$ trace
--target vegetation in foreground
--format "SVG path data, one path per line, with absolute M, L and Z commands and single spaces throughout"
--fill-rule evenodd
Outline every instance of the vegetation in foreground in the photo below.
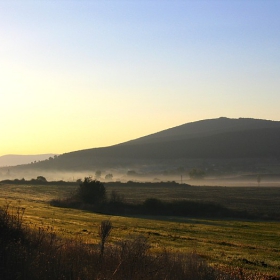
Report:
M 279 240 L 280 225 L 276 222 L 268 221 L 255 221 L 228 219 L 194 219 L 179 217 L 150 216 L 146 218 L 133 218 L 98 214 L 87 211 L 68 208 L 56 208 L 49 205 L 49 201 L 56 197 L 67 197 L 76 190 L 77 186 L 51 185 L 26 185 L 0 184 L 1 195 L 0 200 L 0 205 L 6 205 L 6 200 L 26 208 L 23 219 L 25 224 L 33 228 L 44 227 L 45 229 L 52 228 L 59 237 L 80 238 L 85 243 L 97 246 L 99 239 L 97 229 L 103 219 L 110 219 L 115 227 L 108 242 L 112 244 L 118 244 L 122 241 L 142 235 L 148 238 L 152 252 L 160 252 L 162 248 L 186 254 L 195 250 L 196 254 L 210 264 L 220 267 L 230 267 L 229 271 L 241 267 L 245 270 L 272 276 L 270 279 L 276 279 L 280 277 Z M 177 186 L 167 187 L 163 185 L 151 188 L 139 183 L 137 187 L 124 184 L 116 190 L 125 194 L 128 201 L 144 201 L 148 197 L 157 197 L 164 201 L 165 199 L 188 198 L 195 200 L 209 198 L 213 201 L 224 202 L 240 209 L 245 209 L 249 207 L 253 210 L 262 207 L 263 211 L 268 207 L 275 212 L 279 207 L 279 188 L 252 188 L 204 187 L 185 187 Z M 116 186 L 111 187 L 106 184 L 106 190 L 114 190 Z M 226 200 L 227 196 L 231 200 Z
M 160 279 L 174 279 L 178 280 L 182 279 L 203 280 L 213 279 L 222 280 L 237 280 L 242 279 L 247 280 L 274 279 L 276 280 L 280 278 L 265 277 L 258 274 L 247 274 L 241 269 L 233 270 L 226 272 L 211 267 L 195 254 L 176 254 L 163 250 L 157 254 L 151 253 L 149 244 L 146 238 L 140 236 L 134 239 L 122 241 L 113 246 L 105 246 L 105 243 L 111 231 L 112 226 L 110 221 L 103 221 L 99 228 L 99 234 L 101 242 L 101 246 L 92 246 L 84 244 L 81 240 L 77 239 L 74 240 L 59 238 L 51 228 L 45 229 L 40 227 L 36 230 L 23 226 L 22 220 L 25 208 L 17 207 L 13 212 L 9 212 L 9 204 L 5 207 L 0 210 L 0 274 L 2 280 L 23 279 L 33 280 L 42 279 L 116 279 Z
M 106 189 L 103 183 L 99 181 L 90 179 L 92 177 L 86 177 L 83 182 L 81 182 L 79 187 L 74 195 L 63 199 L 54 199 L 50 202 L 52 206 L 67 207 L 80 209 L 84 209 L 104 214 L 119 215 L 149 215 L 172 216 L 218 218 L 224 217 L 239 218 L 250 217 L 246 211 L 231 210 L 221 205 L 213 203 L 201 201 L 175 200 L 177 201 L 165 201 L 155 198 L 148 198 L 142 203 L 133 203 L 125 202 L 124 196 L 120 195 L 116 191 L 112 191 L 109 199 L 107 198 Z

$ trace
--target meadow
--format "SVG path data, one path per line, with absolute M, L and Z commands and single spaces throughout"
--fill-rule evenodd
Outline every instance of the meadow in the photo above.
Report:
M 143 183 L 136 183 L 132 182 L 130 183 L 123 183 L 105 184 L 106 188 L 108 192 L 115 190 L 124 195 L 125 199 L 130 202 L 143 202 L 145 199 L 153 197 L 164 201 L 173 200 L 180 200 L 184 199 L 194 201 L 205 201 L 219 204 L 235 210 L 246 211 L 259 217 L 264 218 L 268 215 L 271 215 L 280 218 L 280 186 L 276 187 L 269 187 L 265 186 L 261 187 L 251 186 L 253 187 L 245 186 L 238 187 L 214 186 L 192 186 L 176 184 L 177 185 L 171 187 L 159 184 L 160 185 L 153 184 L 153 187 L 150 186 Z
M 140 235 L 147 237 L 153 251 L 158 251 L 164 248 L 178 252 L 195 252 L 210 264 L 219 267 L 241 267 L 247 270 L 258 271 L 265 274 L 280 276 L 280 225 L 279 221 L 247 220 L 228 220 L 200 219 L 169 217 L 132 217 L 108 216 L 75 209 L 52 207 L 48 202 L 54 198 L 62 198 L 68 196 L 76 190 L 77 186 L 39 185 L 22 185 L 0 184 L 0 190 L 1 194 L 0 205 L 4 206 L 10 203 L 10 209 L 19 206 L 25 209 L 23 219 L 25 224 L 34 228 L 41 228 L 47 231 L 52 231 L 62 237 L 77 238 L 88 244 L 99 245 L 98 228 L 101 221 L 108 219 L 113 223 L 113 229 L 109 240 L 109 244 L 117 244 L 122 240 L 135 237 Z M 262 213 L 279 211 L 280 188 L 267 188 L 245 187 L 241 188 L 215 187 L 194 187 L 186 186 L 149 188 L 144 186 L 126 185 L 113 186 L 109 184 L 105 187 L 109 193 L 113 189 L 125 195 L 125 200 L 134 201 L 140 201 L 150 197 L 155 197 L 161 199 L 180 199 L 185 198 L 193 200 L 204 200 L 216 202 L 235 208 Z

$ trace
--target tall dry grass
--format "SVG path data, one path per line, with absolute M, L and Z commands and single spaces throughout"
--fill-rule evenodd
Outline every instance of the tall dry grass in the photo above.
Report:
M 32 280 L 85 280 L 89 279 L 102 280 L 138 280 L 142 279 L 149 280 L 178 280 L 182 279 L 201 280 L 255 280 L 274 279 L 263 276 L 254 274 L 246 274 L 243 270 L 237 269 L 222 270 L 211 267 L 195 253 L 187 254 L 174 253 L 164 250 L 156 254 L 151 252 L 149 243 L 145 237 L 137 237 L 122 241 L 117 244 L 104 246 L 102 255 L 99 248 L 85 244 L 79 239 L 72 240 L 59 238 L 51 227 L 38 227 L 33 230 L 23 225 L 22 219 L 24 214 L 24 209 L 20 207 L 11 208 L 8 204 L 0 210 L 0 280 L 13 280 L 17 279 Z

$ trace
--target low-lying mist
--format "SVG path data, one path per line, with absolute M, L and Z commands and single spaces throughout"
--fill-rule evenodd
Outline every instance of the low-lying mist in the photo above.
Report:
M 261 175 L 257 174 L 244 175 L 228 174 L 225 176 L 206 176 L 203 178 L 191 178 L 191 176 L 187 174 L 169 174 L 157 172 L 140 172 L 136 170 L 127 168 L 103 169 L 76 171 L 56 171 L 32 169 L 26 170 L 14 170 L 4 169 L 0 170 L 0 180 L 6 180 L 23 179 L 28 180 L 35 179 L 39 176 L 45 177 L 47 181 L 58 181 L 75 182 L 86 177 L 91 177 L 94 179 L 104 182 L 117 182 L 115 181 L 124 182 L 132 181 L 139 182 L 167 182 L 173 181 L 178 183 L 201 186 L 233 186 L 240 187 L 244 186 L 253 187 L 280 187 L 280 175 L 278 176 L 266 174 Z

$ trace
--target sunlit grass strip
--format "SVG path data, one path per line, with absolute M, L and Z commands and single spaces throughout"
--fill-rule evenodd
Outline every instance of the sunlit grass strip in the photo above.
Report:
M 161 248 L 165 247 L 174 250 L 184 252 L 191 252 L 194 250 L 210 262 L 214 264 L 221 264 L 245 267 L 249 269 L 272 273 L 279 275 L 280 259 L 280 223 L 274 222 L 258 222 L 223 220 L 211 220 L 193 219 L 169 217 L 164 220 L 163 216 L 160 220 L 150 217 L 152 219 L 135 218 L 101 215 L 80 210 L 56 208 L 49 205 L 48 200 L 65 191 L 58 188 L 44 189 L 35 188 L 31 191 L 27 188 L 17 186 L 16 189 L 6 188 L 2 186 L 0 204 L 5 205 L 6 199 L 16 206 L 20 197 L 20 205 L 25 208 L 24 223 L 36 228 L 41 227 L 50 228 L 62 237 L 79 237 L 87 243 L 96 245 L 99 243 L 98 230 L 101 221 L 105 219 L 110 219 L 113 225 L 113 231 L 108 243 L 115 244 L 130 236 L 145 235 L 151 244 L 153 250 L 157 251 Z

